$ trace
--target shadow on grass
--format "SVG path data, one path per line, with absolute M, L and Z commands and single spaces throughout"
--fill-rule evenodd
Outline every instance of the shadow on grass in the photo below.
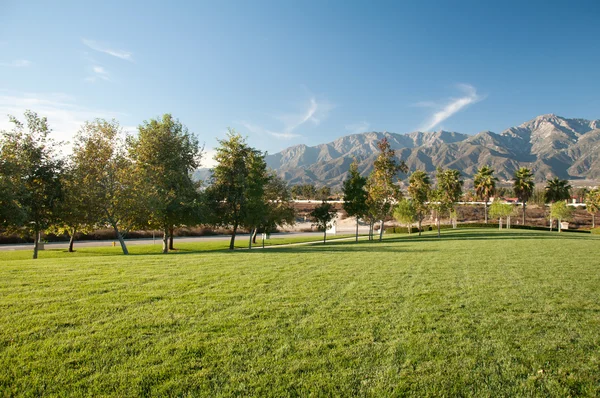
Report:
M 227 248 L 188 249 L 182 248 L 169 252 L 170 255 L 229 253 L 234 256 L 243 253 L 309 253 L 318 252 L 322 253 L 351 252 L 371 252 L 375 251 L 395 253 L 422 252 L 436 252 L 440 250 L 425 249 L 407 250 L 406 247 L 389 246 L 385 243 L 408 243 L 434 241 L 459 241 L 466 240 L 481 241 L 504 240 L 531 240 L 566 239 L 570 240 L 596 238 L 590 235 L 544 231 L 514 230 L 514 231 L 487 229 L 470 229 L 442 230 L 440 239 L 435 231 L 428 231 L 419 237 L 417 233 L 394 236 L 386 236 L 381 243 L 378 239 L 371 241 L 362 238 L 357 244 L 353 239 L 331 240 L 324 244 L 318 241 L 267 246 L 263 249 L 260 244 L 251 249 L 239 247 L 232 251 Z M 83 247 L 77 257 L 93 257 L 122 256 L 122 253 L 112 252 L 101 252 L 97 251 L 87 252 Z M 159 256 L 163 254 L 158 251 L 153 252 L 130 253 L 129 256 Z M 68 254 L 68 249 L 58 249 L 57 252 Z
M 393 237 L 389 237 L 383 241 L 398 242 L 418 241 L 431 240 L 499 240 L 529 239 L 533 240 L 546 239 L 566 239 L 575 240 L 593 237 L 590 235 L 571 233 L 563 233 L 559 234 L 556 232 L 533 231 L 521 230 L 521 232 L 495 231 L 486 230 L 480 231 L 471 229 L 467 230 L 443 230 L 439 239 L 436 232 L 430 232 L 419 237 L 417 234 Z

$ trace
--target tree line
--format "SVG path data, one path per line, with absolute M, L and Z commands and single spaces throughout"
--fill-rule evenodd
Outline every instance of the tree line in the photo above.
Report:
M 230 249 L 234 248 L 236 233 L 240 227 L 251 231 L 249 243 L 250 248 L 258 230 L 268 231 L 296 220 L 288 185 L 267 168 L 264 153 L 248 145 L 244 138 L 232 130 L 219 143 L 215 157 L 217 164 L 207 185 L 193 180 L 192 173 L 202 164 L 203 148 L 194 135 L 180 122 L 169 114 L 141 123 L 136 136 L 127 135 L 115 120 L 110 121 L 99 119 L 85 123 L 75 136 L 71 155 L 64 157 L 59 154 L 59 144 L 50 137 L 51 130 L 46 119 L 26 110 L 24 123 L 11 116 L 12 130 L 2 132 L 0 138 L 0 225 L 8 231 L 34 237 L 33 258 L 37 258 L 40 236 L 43 231 L 60 231 L 70 234 L 69 252 L 73 250 L 76 233 L 107 227 L 113 228 L 124 254 L 129 254 L 123 235 L 134 229 L 157 229 L 163 232 L 163 254 L 173 249 L 173 230 L 181 226 L 210 225 L 231 227 Z
M 433 212 L 437 220 L 437 232 L 440 237 L 440 218 L 447 213 L 451 220 L 456 218 L 455 206 L 463 196 L 463 180 L 458 170 L 438 168 L 435 175 L 436 185 L 434 186 L 428 174 L 422 170 L 416 170 L 408 176 L 408 195 L 404 198 L 397 184 L 396 175 L 398 171 L 407 172 L 404 162 L 397 163 L 386 139 L 378 143 L 380 153 L 375 163 L 373 172 L 366 178 L 360 175 L 356 161 L 352 163 L 348 177 L 343 183 L 344 202 L 343 207 L 348 215 L 356 218 L 356 239 L 358 239 L 358 227 L 359 219 L 367 220 L 370 226 L 369 238 L 372 239 L 374 221 L 379 220 L 381 224 L 380 231 L 380 241 L 385 218 L 392 216 L 397 220 L 408 225 L 417 222 L 420 235 L 422 230 L 422 221 L 428 212 Z M 560 221 L 569 219 L 572 209 L 566 206 L 566 200 L 570 199 L 572 189 L 567 180 L 552 178 L 547 181 L 542 195 L 544 203 L 550 204 L 550 221 L 552 226 L 552 219 L 558 219 L 560 228 Z M 497 187 L 497 179 L 494 175 L 494 169 L 487 165 L 480 168 L 474 176 L 474 190 L 475 198 L 484 202 L 484 220 L 488 224 L 488 210 L 490 199 L 499 193 L 507 194 L 507 189 Z M 525 224 L 527 204 L 535 193 L 534 177 L 532 171 L 525 167 L 521 167 L 514 173 L 512 189 L 522 207 L 522 224 Z M 600 207 L 600 190 L 594 189 L 590 191 L 580 189 L 577 194 L 585 200 L 587 211 L 592 214 L 593 226 L 595 228 L 595 215 Z M 505 217 L 512 212 L 513 208 L 494 206 L 494 216 Z

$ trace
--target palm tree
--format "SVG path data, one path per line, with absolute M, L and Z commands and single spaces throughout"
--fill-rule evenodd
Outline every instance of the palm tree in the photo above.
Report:
M 526 206 L 526 202 L 530 199 L 534 192 L 535 184 L 533 179 L 533 175 L 530 169 L 522 167 L 516 171 L 513 180 L 513 189 L 518 199 L 522 204 L 522 224 L 525 225 Z
M 477 173 L 474 177 L 474 185 L 477 197 L 485 201 L 484 205 L 485 223 L 488 224 L 488 203 L 490 198 L 495 192 L 496 182 L 499 180 L 493 176 L 494 170 L 490 167 L 486 165 L 480 168 Z
M 592 215 L 592 228 L 595 228 L 595 214 L 599 211 L 600 207 L 600 190 L 596 189 L 588 192 L 585 197 L 586 211 Z
M 545 199 L 546 203 L 552 203 L 563 200 L 568 200 L 570 197 L 571 186 L 569 184 L 567 180 L 562 180 L 556 177 L 548 181 L 545 188 Z
M 556 202 L 569 199 L 570 195 L 571 186 L 569 185 L 567 180 L 562 180 L 557 177 L 554 178 L 549 180 L 548 179 L 545 188 L 545 202 L 553 204 Z M 551 212 L 550 219 L 550 231 L 553 227 L 553 218 Z M 558 227 L 560 231 L 560 224 Z

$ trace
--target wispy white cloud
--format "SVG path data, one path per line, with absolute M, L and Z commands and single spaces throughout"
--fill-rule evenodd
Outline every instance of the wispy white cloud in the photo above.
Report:
M 289 132 L 276 132 L 251 123 L 245 121 L 241 121 L 240 124 L 252 133 L 256 134 L 265 135 L 269 135 L 276 138 L 288 140 L 293 138 L 300 137 L 300 135 Z
M 131 52 L 123 50 L 114 49 L 107 45 L 103 43 L 92 40 L 86 39 L 82 39 L 82 43 L 91 49 L 100 52 L 128 61 L 133 62 L 133 55 Z
M 315 125 L 319 125 L 323 120 L 327 118 L 329 113 L 335 106 L 326 100 L 318 100 L 314 97 L 311 97 L 306 105 L 306 108 L 298 112 L 279 115 L 273 117 L 281 122 L 282 127 L 276 130 L 270 129 L 245 121 L 239 123 L 252 133 L 264 135 L 269 135 L 275 138 L 286 140 L 302 136 L 295 131 L 307 123 Z
M 100 66 L 93 66 L 92 69 L 93 74 L 92 76 L 88 76 L 85 80 L 89 82 L 94 82 L 98 80 L 99 79 L 107 81 L 110 81 L 110 75 L 108 71 L 102 67 Z
M 302 112 L 277 116 L 275 117 L 284 124 L 283 133 L 291 133 L 301 126 L 308 122 L 318 126 L 323 120 L 327 118 L 330 112 L 335 106 L 326 100 L 317 100 L 315 97 L 311 97 L 307 105 L 306 109 Z
M 7 62 L 0 62 L 0 66 L 7 67 L 19 68 L 23 68 L 28 67 L 32 65 L 32 62 L 28 60 L 22 59 L 17 59 L 19 60 L 15 60 Z
M 25 110 L 29 109 L 36 112 L 42 117 L 47 117 L 49 126 L 53 130 L 51 136 L 58 141 L 71 141 L 84 122 L 99 118 L 112 119 L 123 115 L 122 113 L 96 109 L 92 109 L 76 105 L 77 101 L 74 97 L 60 93 L 41 94 L 37 93 L 17 93 L 5 91 L 0 91 L 0 130 L 11 130 L 13 126 L 9 121 L 7 115 L 12 115 L 21 121 Z M 131 132 L 136 129 L 132 126 L 123 126 L 124 131 Z M 66 146 L 65 150 L 70 151 L 70 146 Z
M 369 129 L 370 125 L 368 122 L 364 121 L 361 122 L 352 124 L 345 125 L 345 129 L 351 134 L 358 134 L 366 132 Z
M 419 106 L 434 107 L 436 110 L 425 122 L 421 127 L 420 130 L 426 131 L 431 130 L 450 117 L 465 108 L 469 105 L 483 100 L 486 97 L 478 95 L 474 86 L 467 84 L 460 84 L 456 86 L 462 91 L 464 95 L 458 98 L 452 98 L 441 105 L 433 102 L 421 102 L 414 105 Z

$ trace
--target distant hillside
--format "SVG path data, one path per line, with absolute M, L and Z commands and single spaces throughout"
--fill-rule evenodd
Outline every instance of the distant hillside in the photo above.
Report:
M 347 174 L 350 165 L 355 157 L 359 163 L 359 170 L 366 175 L 371 171 L 373 162 L 378 153 L 376 142 L 386 136 L 399 159 L 405 160 L 411 172 L 419 168 L 434 173 L 437 166 L 459 169 L 466 178 L 471 178 L 478 168 L 487 164 L 492 166 L 501 180 L 510 180 L 518 167 L 525 166 L 533 169 L 537 182 L 552 176 L 568 179 L 600 179 L 600 120 L 568 119 L 550 114 L 537 117 L 519 126 L 510 128 L 499 134 L 487 131 L 472 136 L 455 132 L 416 132 L 405 134 L 370 132 L 342 137 L 332 142 L 315 146 L 297 145 L 266 157 L 268 165 L 291 184 L 312 183 L 319 185 L 340 186 Z

